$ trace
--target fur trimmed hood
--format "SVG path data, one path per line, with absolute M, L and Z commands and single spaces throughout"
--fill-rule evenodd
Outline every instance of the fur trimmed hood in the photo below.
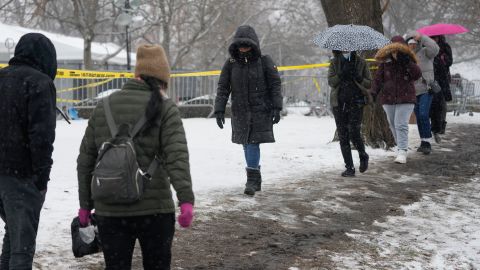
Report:
M 416 63 L 418 63 L 418 60 L 415 54 L 407 45 L 396 42 L 388 45 L 384 47 L 377 52 L 375 56 L 375 59 L 380 62 L 385 62 L 390 59 L 393 52 L 399 52 L 407 55 Z

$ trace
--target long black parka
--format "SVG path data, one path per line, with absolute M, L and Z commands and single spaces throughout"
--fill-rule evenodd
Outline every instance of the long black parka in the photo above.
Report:
M 276 66 L 271 58 L 267 55 L 262 56 L 259 46 L 259 40 L 253 28 L 249 26 L 240 26 L 237 30 L 232 43 L 229 48 L 230 57 L 223 66 L 219 80 L 215 105 L 215 113 L 224 112 L 228 100 L 231 93 L 232 115 L 232 142 L 239 144 L 251 144 L 275 142 L 273 131 L 273 111 L 282 109 L 281 80 Z M 240 55 L 238 48 L 242 45 L 251 47 L 252 49 L 249 55 Z

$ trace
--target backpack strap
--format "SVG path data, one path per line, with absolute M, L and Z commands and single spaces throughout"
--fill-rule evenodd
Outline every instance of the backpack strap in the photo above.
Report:
M 143 127 L 146 124 L 147 120 L 145 114 L 142 114 L 141 118 L 140 118 L 131 131 L 130 135 L 132 139 L 133 138 L 134 138 Z
M 143 172 L 143 176 L 148 180 L 150 181 L 152 178 L 155 172 L 160 165 L 161 164 L 161 160 L 160 159 L 156 154 L 153 160 L 150 164 L 146 172 Z
M 109 100 L 109 96 L 103 98 L 104 109 L 107 122 L 108 125 L 111 133 L 112 138 L 114 138 L 116 137 L 118 133 L 118 129 L 115 122 L 112 114 L 110 105 Z

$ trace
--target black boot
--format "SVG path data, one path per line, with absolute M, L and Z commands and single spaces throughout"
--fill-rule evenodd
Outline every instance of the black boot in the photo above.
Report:
M 428 155 L 431 153 L 431 144 L 428 142 L 422 142 L 423 145 L 424 143 L 423 150 L 423 154 Z
M 346 177 L 354 177 L 355 175 L 355 168 L 353 167 L 346 167 L 346 170 L 343 172 L 342 172 L 341 176 Z
M 258 168 L 258 178 L 256 182 L 255 189 L 255 191 L 261 191 L 262 175 L 261 177 L 260 165 Z
M 359 170 L 362 174 L 363 173 L 368 169 L 369 155 L 365 152 L 359 154 L 360 161 L 360 165 Z
M 257 190 L 261 189 L 261 178 L 260 169 L 246 168 L 247 176 L 247 181 L 246 186 L 244 192 L 244 194 L 248 195 L 253 196 Z

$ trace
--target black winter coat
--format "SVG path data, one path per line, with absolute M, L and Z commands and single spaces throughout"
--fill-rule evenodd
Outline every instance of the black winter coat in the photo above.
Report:
M 253 28 L 249 26 L 240 26 L 237 30 L 233 42 L 229 47 L 229 51 L 231 58 L 225 62 L 219 79 L 216 99 L 215 102 L 215 113 L 224 112 L 228 100 L 231 93 L 232 115 L 232 142 L 239 144 L 247 144 L 268 143 L 275 142 L 273 131 L 273 111 L 282 109 L 281 80 L 276 66 L 271 58 L 267 55 L 262 56 L 260 51 L 258 38 Z M 240 45 L 245 45 L 253 48 L 247 55 L 240 55 L 239 50 Z
M 438 82 L 442 89 L 442 92 L 447 100 L 448 101 L 452 100 L 450 89 L 450 67 L 453 63 L 453 59 L 452 52 L 450 45 L 446 42 L 444 37 L 442 36 L 439 43 L 440 51 L 434 59 L 434 76 L 436 81 Z
M 16 47 L 14 57 L 9 61 L 9 66 L 0 70 L 0 174 L 21 178 L 33 178 L 38 189 L 42 190 L 46 188 L 52 163 L 51 158 L 55 136 L 56 118 L 56 91 L 53 81 L 57 71 L 56 52 L 51 40 L 40 34 L 32 33 L 23 36 Z

